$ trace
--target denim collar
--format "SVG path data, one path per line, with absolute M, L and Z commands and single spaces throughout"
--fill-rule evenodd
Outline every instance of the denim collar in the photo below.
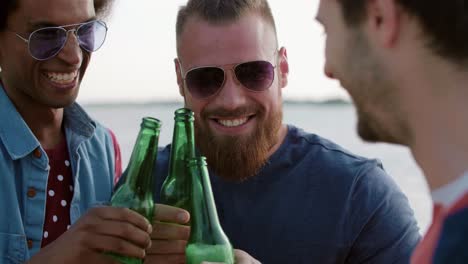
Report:
M 0 139 L 3 143 L 6 149 L 6 150 L 13 160 L 16 160 L 25 157 L 35 149 L 40 146 L 40 142 L 39 142 L 15 107 L 13 103 L 7 95 L 1 83 L 0 84 L 0 119 L 2 123 L 0 126 Z M 66 133 L 71 132 L 80 136 L 84 140 L 92 136 L 96 127 L 95 123 L 76 102 L 71 105 L 64 108 L 64 125 Z

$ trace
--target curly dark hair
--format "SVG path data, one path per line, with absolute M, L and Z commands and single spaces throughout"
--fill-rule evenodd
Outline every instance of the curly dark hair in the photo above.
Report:
M 427 42 L 429 47 L 437 54 L 461 65 L 468 65 L 468 0 L 451 0 L 447 1 L 435 0 L 396 0 L 403 10 L 412 16 L 418 19 L 424 31 L 427 35 Z M 366 10 L 367 0 L 338 0 L 341 4 L 344 18 L 348 25 L 353 26 L 359 25 L 367 16 Z
M 18 8 L 18 0 L 1 0 L 0 3 L 0 31 L 6 30 L 5 29 L 7 25 L 8 16 Z M 94 3 L 95 11 L 98 17 L 104 17 L 108 15 L 114 2 L 114 0 L 94 0 Z

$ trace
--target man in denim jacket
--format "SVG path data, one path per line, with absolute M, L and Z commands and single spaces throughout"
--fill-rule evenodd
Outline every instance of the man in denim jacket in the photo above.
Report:
M 110 200 L 114 182 L 120 173 L 119 149 L 114 137 L 110 131 L 91 119 L 75 101 L 81 81 L 90 60 L 91 52 L 96 51 L 104 42 L 107 30 L 106 24 L 96 18 L 110 6 L 110 1 L 81 0 L 77 1 L 61 0 L 40 1 L 32 0 L 8 0 L 1 2 L 0 11 L 0 183 L 0 212 L 5 213 L 0 219 L 0 263 L 57 263 L 113 263 L 112 259 L 101 252 L 115 252 L 126 255 L 143 258 L 150 241 L 149 234 L 152 228 L 145 218 L 127 209 L 98 206 Z

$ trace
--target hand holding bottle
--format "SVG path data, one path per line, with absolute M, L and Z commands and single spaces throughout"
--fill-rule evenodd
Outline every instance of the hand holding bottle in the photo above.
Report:
M 145 264 L 160 263 L 185 263 L 185 248 L 190 232 L 190 227 L 186 225 L 191 217 L 188 212 L 179 208 L 161 204 L 156 204 L 153 227 L 153 231 L 151 235 L 152 242 L 151 246 L 146 253 Z
M 91 209 L 85 214 L 62 235 L 58 239 L 39 251 L 28 263 L 68 263 L 72 264 L 77 263 L 117 263 L 111 257 L 101 252 L 112 252 L 141 259 L 145 257 L 145 249 L 151 245 L 150 234 L 152 231 L 152 227 L 144 217 L 133 211 L 125 208 L 101 207 L 97 207 Z

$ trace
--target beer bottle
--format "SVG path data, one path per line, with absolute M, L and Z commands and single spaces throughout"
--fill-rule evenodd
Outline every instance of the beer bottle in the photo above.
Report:
M 189 160 L 188 165 L 192 183 L 192 204 L 190 237 L 186 249 L 186 264 L 199 264 L 204 261 L 225 263 L 230 264 L 234 263 L 233 249 L 231 244 L 221 227 L 219 221 L 213 196 L 207 167 L 206 158 L 202 156 Z
M 161 203 L 185 209 L 190 212 L 190 179 L 188 175 L 186 163 L 187 163 L 188 159 L 195 157 L 194 128 L 194 113 L 190 110 L 186 108 L 181 108 L 176 110 L 174 120 L 175 120 L 170 155 L 168 175 L 163 184 L 161 190 L 160 199 L 161 197 Z
M 140 130 L 128 165 L 124 173 L 126 177 L 124 183 L 116 190 L 111 199 L 112 206 L 129 208 L 144 216 L 151 224 L 153 221 L 154 210 L 153 193 L 153 169 L 157 156 L 158 144 L 161 122 L 157 119 L 149 117 L 145 117 L 142 121 Z M 144 262 L 141 259 L 118 255 L 110 252 L 110 255 L 122 263 L 129 264 L 140 264 Z

